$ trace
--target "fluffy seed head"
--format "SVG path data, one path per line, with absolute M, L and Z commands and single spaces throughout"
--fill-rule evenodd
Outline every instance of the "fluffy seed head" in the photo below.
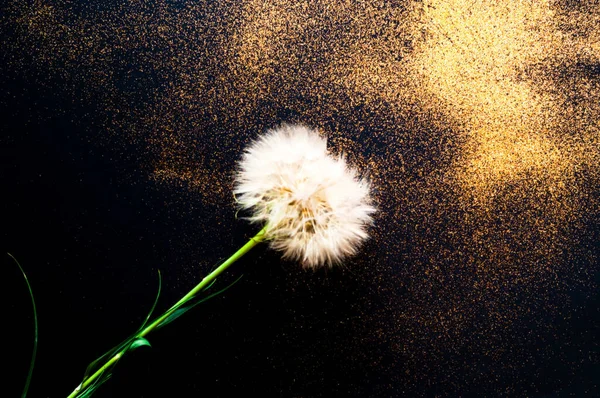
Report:
M 304 267 L 311 268 L 339 263 L 345 256 L 355 254 L 360 243 L 368 237 L 366 226 L 372 223 L 371 214 L 376 210 L 371 204 L 369 182 L 358 177 L 355 170 L 348 167 L 343 157 L 335 158 L 328 154 L 325 140 L 316 131 L 300 125 L 285 125 L 277 129 L 271 130 L 251 144 L 246 150 L 238 166 L 234 190 L 240 209 L 250 210 L 251 216 L 247 218 L 253 222 L 266 224 L 266 236 L 272 247 L 283 252 L 283 257 L 301 261 Z

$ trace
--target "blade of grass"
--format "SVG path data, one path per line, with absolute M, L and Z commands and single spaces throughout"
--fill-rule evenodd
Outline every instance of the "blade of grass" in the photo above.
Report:
M 28 288 L 29 293 L 31 300 L 33 312 L 34 326 L 34 341 L 30 366 L 26 381 L 22 395 L 21 394 L 22 398 L 26 398 L 31 381 L 36 358 L 38 341 L 38 322 L 36 306 L 34 297 L 32 289 L 25 272 L 24 271 L 20 264 L 12 254 L 7 253 L 17 265 L 22 273 Z

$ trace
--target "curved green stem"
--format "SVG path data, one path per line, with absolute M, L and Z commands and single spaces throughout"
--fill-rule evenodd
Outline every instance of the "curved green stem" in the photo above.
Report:
M 254 247 L 265 239 L 265 235 L 266 227 L 260 231 L 243 246 L 208 275 L 189 292 L 168 310 L 146 327 L 134 336 L 133 340 L 144 337 L 161 325 L 161 323 L 171 316 L 175 311 L 191 299 L 198 293 L 208 286 L 211 282 L 231 265 Z M 115 364 L 125 353 L 130 347 L 126 347 L 114 355 L 102 366 L 95 372 L 83 381 L 67 398 L 75 398 L 90 385 L 96 381 L 104 372 Z

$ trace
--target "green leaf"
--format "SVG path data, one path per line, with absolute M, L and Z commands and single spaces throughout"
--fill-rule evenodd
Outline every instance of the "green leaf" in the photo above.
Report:
M 151 346 L 149 342 L 143 338 L 137 338 L 136 336 L 145 326 L 152 315 L 155 309 L 161 293 L 162 281 L 160 270 L 158 270 L 159 282 L 157 294 L 153 304 L 149 312 L 141 326 L 132 334 L 119 344 L 106 352 L 88 365 L 84 374 L 83 381 L 84 382 L 101 367 L 99 366 L 120 352 L 124 354 L 128 351 L 139 347 L 143 345 Z M 81 392 L 77 397 L 90 397 L 95 390 L 112 376 L 111 371 L 106 371 L 95 381 Z M 113 368 L 119 362 L 117 361 L 113 366 Z
M 22 398 L 26 397 L 31 380 L 36 358 L 37 349 L 38 341 L 38 322 L 36 306 L 34 298 L 32 289 L 25 272 L 19 263 L 16 259 L 11 253 L 7 253 L 17 265 L 22 273 L 28 288 L 33 310 L 34 328 L 34 339 L 31 362 L 23 392 L 22 393 Z
M 159 299 L 161 293 L 162 283 L 162 278 L 160 270 L 158 270 L 159 281 L 157 294 L 155 298 L 154 302 L 145 320 L 140 327 L 139 326 L 138 332 L 142 330 L 146 325 L 151 317 L 155 309 Z
M 87 398 L 91 397 L 94 392 L 102 385 L 111 378 L 112 374 L 110 372 L 106 372 L 108 373 L 105 373 L 98 379 L 93 383 L 83 390 L 77 395 L 77 398 Z
M 157 329 L 163 327 L 172 322 L 191 309 L 200 304 L 226 291 L 240 280 L 244 276 L 242 275 L 229 285 L 222 289 L 205 297 L 197 299 L 196 301 L 186 305 L 187 303 L 182 303 L 180 307 L 173 311 L 173 313 L 169 316 L 157 326 Z M 204 289 L 205 290 L 212 286 L 216 280 L 216 278 L 211 284 Z M 193 297 L 187 302 L 193 301 L 197 297 Z
M 142 346 L 146 346 L 151 347 L 151 345 L 148 340 L 142 337 L 139 337 L 133 341 L 129 347 L 129 350 L 133 350 Z

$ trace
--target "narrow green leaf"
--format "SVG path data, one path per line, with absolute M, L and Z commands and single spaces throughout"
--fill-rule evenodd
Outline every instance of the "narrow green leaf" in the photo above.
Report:
M 105 362 L 105 360 L 111 358 L 119 352 L 123 350 L 127 345 L 131 343 L 131 342 L 136 335 L 132 335 L 118 345 L 112 348 L 103 354 L 95 360 L 89 364 L 85 371 L 83 381 L 85 381 L 89 376 L 89 375 L 94 373 L 98 368 L 98 364 Z
M 77 395 L 77 398 L 87 398 L 91 397 L 94 392 L 102 385 L 111 378 L 112 374 L 108 372 L 104 374 L 98 379 L 93 383 L 83 390 Z
M 163 327 L 172 322 L 191 309 L 200 304 L 226 291 L 240 280 L 244 276 L 242 275 L 229 285 L 222 289 L 205 297 L 201 298 L 190 304 L 184 303 L 162 322 L 157 326 L 157 329 Z M 205 290 L 214 284 L 214 280 Z M 192 301 L 197 297 L 192 297 L 188 302 Z
M 202 291 L 204 291 L 208 290 L 215 284 L 216 280 L 215 278 L 212 282 L 202 289 Z
M 148 322 L 152 315 L 156 307 L 161 293 L 162 283 L 162 278 L 161 273 L 159 268 L 158 273 L 159 281 L 158 286 L 158 290 L 153 304 L 145 320 L 140 327 L 139 326 L 138 332 L 142 330 Z
M 31 362 L 23 392 L 22 393 L 22 398 L 26 398 L 26 397 L 31 381 L 36 358 L 38 341 L 38 322 L 36 306 L 32 289 L 25 272 L 24 271 L 20 264 L 12 254 L 7 253 L 17 265 L 22 273 L 28 288 L 33 310 L 34 328 L 34 339 Z
M 87 380 L 89 376 L 96 372 L 99 368 L 100 364 L 111 358 L 115 355 L 120 352 L 124 353 L 130 349 L 132 344 L 136 338 L 136 335 L 143 329 L 154 312 L 160 296 L 162 285 L 162 279 L 160 270 L 158 270 L 159 281 L 157 294 L 150 310 L 144 321 L 137 331 L 132 334 L 119 344 L 106 352 L 88 365 L 84 374 L 83 381 Z M 105 372 L 102 377 L 100 383 L 104 383 L 106 379 L 110 377 L 110 372 Z M 97 381 L 86 389 L 86 391 L 92 386 L 96 385 Z M 149 342 L 147 346 L 150 346 Z M 137 345 L 135 348 L 140 346 Z
M 148 340 L 142 337 L 139 337 L 133 341 L 129 347 L 128 350 L 133 350 L 142 346 L 146 346 L 151 347 L 151 345 Z

